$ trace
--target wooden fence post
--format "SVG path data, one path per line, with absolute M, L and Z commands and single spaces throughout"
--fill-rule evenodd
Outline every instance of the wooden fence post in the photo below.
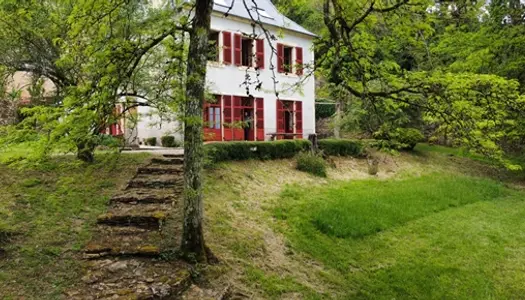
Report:
M 318 143 L 318 139 L 316 134 L 309 134 L 308 138 L 311 143 L 311 150 L 312 154 L 317 154 L 319 152 Z

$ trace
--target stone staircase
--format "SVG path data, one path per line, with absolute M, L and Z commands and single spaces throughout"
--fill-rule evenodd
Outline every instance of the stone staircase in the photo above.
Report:
M 167 250 L 172 250 L 178 246 L 178 241 L 173 237 L 181 234 L 174 227 L 179 226 L 182 211 L 183 167 L 184 159 L 182 155 L 163 155 L 165 156 L 152 158 L 150 164 L 138 168 L 137 173 L 129 182 L 126 188 L 111 199 L 107 213 L 98 217 L 96 230 L 91 241 L 82 252 L 86 263 L 87 273 L 82 279 L 84 286 L 80 289 L 67 293 L 69 299 L 177 299 L 191 284 L 190 266 L 183 262 L 163 257 Z

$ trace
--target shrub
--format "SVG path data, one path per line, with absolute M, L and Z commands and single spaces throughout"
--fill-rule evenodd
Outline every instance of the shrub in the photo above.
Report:
M 296 157 L 296 168 L 301 171 L 305 172 L 321 177 L 327 177 L 326 170 L 326 163 L 322 157 L 318 155 L 313 154 L 309 152 L 300 152 Z
M 147 138 L 145 142 L 147 144 L 145 145 L 156 146 L 157 144 L 157 138 L 155 137 L 149 137 L 151 138 Z
M 397 140 L 402 144 L 401 147 L 402 150 L 413 150 L 417 144 L 418 143 L 423 141 L 424 137 L 423 133 L 419 130 L 414 128 L 399 128 L 396 130 L 397 134 Z
M 408 150 L 413 150 L 416 145 L 420 142 L 424 140 L 424 136 L 422 132 L 415 128 L 400 128 L 392 129 L 385 127 L 374 133 L 374 136 L 378 141 L 374 143 L 374 146 L 381 149 Z
M 235 160 L 260 159 L 272 159 L 291 158 L 301 151 L 309 149 L 311 144 L 308 140 L 280 140 L 282 141 L 262 142 L 227 142 L 207 144 L 204 148 L 208 161 L 212 163 Z
M 354 157 L 362 156 L 364 152 L 364 147 L 362 142 L 357 140 L 337 139 L 322 139 L 318 141 L 319 149 L 323 151 L 326 155 L 337 156 L 356 156 Z
M 176 140 L 174 136 L 165 136 L 161 137 L 161 142 L 163 147 L 180 147 L 180 142 Z
M 117 148 L 122 146 L 123 145 L 123 141 L 122 138 L 112 136 L 112 135 L 103 134 L 98 137 L 98 145 L 103 147 L 112 148 Z

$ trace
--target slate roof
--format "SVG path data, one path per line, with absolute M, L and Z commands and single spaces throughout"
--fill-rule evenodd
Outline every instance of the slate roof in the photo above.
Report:
M 280 13 L 272 3 L 268 0 L 214 0 L 214 5 L 213 10 L 217 12 L 224 13 L 228 12 L 231 15 L 251 20 L 250 16 L 243 2 L 246 1 L 246 3 L 250 9 L 253 17 L 257 18 L 256 9 L 254 3 L 255 1 L 262 23 L 272 25 L 296 32 L 315 37 L 316 35 L 301 26 Z M 233 2 L 233 6 L 231 10 L 228 10 Z

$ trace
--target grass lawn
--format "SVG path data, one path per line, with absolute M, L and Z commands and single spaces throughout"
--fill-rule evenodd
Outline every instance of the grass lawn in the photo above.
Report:
M 509 173 L 486 166 L 484 161 L 460 155 L 457 151 L 435 146 L 422 146 L 414 153 L 391 158 L 394 162 L 380 164 L 379 177 L 367 177 L 365 161 L 337 159 L 338 168 L 329 170 L 328 179 L 321 179 L 293 170 L 293 161 L 227 163 L 208 174 L 207 195 L 208 241 L 214 250 L 231 268 L 228 277 L 244 289 L 262 299 L 516 299 L 525 294 L 525 193 L 515 188 L 516 179 L 523 178 L 523 173 Z
M 328 169 L 328 178 L 320 178 L 296 170 L 294 160 L 230 162 L 218 165 L 205 173 L 205 235 L 208 245 L 222 263 L 197 269 L 208 285 L 222 291 L 226 288 L 254 299 L 515 299 L 525 295 L 525 212 L 524 172 L 514 173 L 487 166 L 486 162 L 443 147 L 419 145 L 416 151 L 382 159 L 377 177 L 368 176 L 366 160 L 334 157 L 333 162 L 337 167 Z M 95 164 L 87 165 L 76 161 L 73 156 L 56 156 L 43 163 L 0 165 L 0 247 L 7 250 L 7 257 L 0 257 L 0 299 L 57 299 L 68 286 L 79 281 L 83 274 L 78 258 L 78 251 L 88 240 L 97 216 L 105 210 L 108 199 L 133 176 L 136 166 L 147 159 L 147 155 L 125 155 L 99 154 Z M 0 160 L 18 162 L 16 157 L 0 154 Z
M 339 182 L 327 187 L 308 189 L 296 185 L 286 188 L 283 192 L 274 214 L 281 222 L 281 229 L 290 240 L 294 249 L 307 253 L 328 267 L 337 271 L 341 275 L 337 283 L 347 286 L 347 297 L 370 299 L 421 299 L 438 298 L 469 299 L 512 298 L 525 293 L 525 225 L 523 221 L 525 217 L 524 194 L 510 190 L 491 180 L 446 174 L 432 174 L 420 177 L 385 181 L 370 180 L 351 182 Z
M 148 155 L 123 155 L 105 154 L 96 156 L 96 163 L 88 165 L 75 160 L 73 156 L 54 157 L 46 162 L 17 168 L 0 164 L 0 246 L 7 250 L 7 257 L 0 257 L 0 299 L 58 299 L 63 291 L 70 285 L 79 281 L 83 274 L 77 257 L 79 249 L 90 239 L 90 231 L 96 220 L 97 215 L 105 211 L 108 198 L 124 185 L 134 173 L 137 165 L 145 161 Z M 12 237 L 1 239 L 2 235 L 6 237 L 7 233 L 13 233 Z

